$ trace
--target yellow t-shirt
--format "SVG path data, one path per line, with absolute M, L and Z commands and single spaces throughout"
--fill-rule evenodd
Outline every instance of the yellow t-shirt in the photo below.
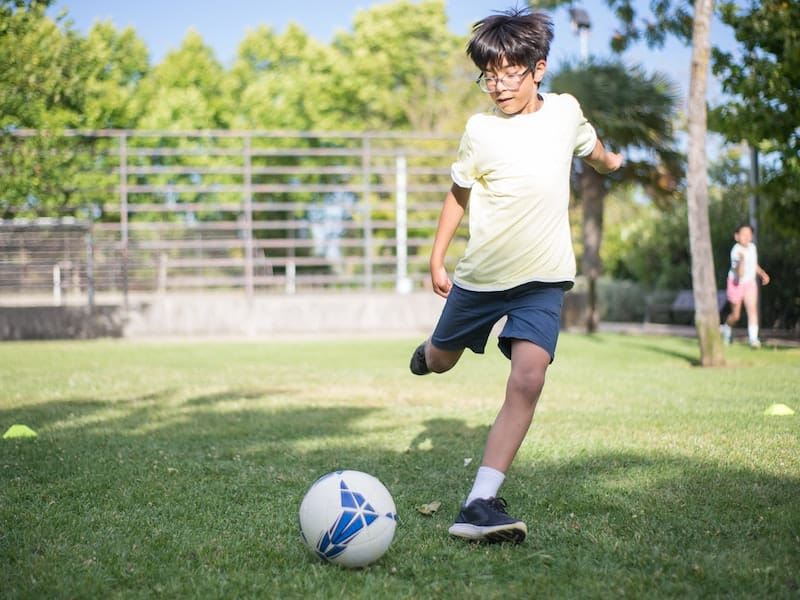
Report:
M 474 115 L 468 120 L 460 145 L 457 161 L 451 167 L 451 178 L 457 186 L 471 189 L 469 205 L 469 238 L 466 250 L 455 270 L 454 282 L 463 288 L 476 291 L 500 291 L 530 282 L 573 282 L 576 269 L 568 215 L 570 170 L 573 156 L 587 156 L 593 149 L 597 139 L 596 131 L 585 118 L 576 99 L 572 95 L 546 93 L 542 107 L 533 113 L 508 116 L 498 110 Z

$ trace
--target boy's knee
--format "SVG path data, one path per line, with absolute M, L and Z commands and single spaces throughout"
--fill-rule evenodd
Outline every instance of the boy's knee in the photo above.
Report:
M 458 361 L 462 353 L 442 350 L 429 346 L 426 353 L 426 360 L 428 368 L 435 373 L 443 373 L 453 368 Z
M 545 381 L 545 371 L 531 369 L 522 371 L 518 370 L 511 373 L 509 380 L 509 386 L 520 395 L 534 402 L 537 400 L 543 388 Z

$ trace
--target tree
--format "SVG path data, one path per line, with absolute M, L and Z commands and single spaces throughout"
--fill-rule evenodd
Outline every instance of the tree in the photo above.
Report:
M 647 75 L 640 66 L 629 66 L 617 61 L 584 63 L 577 66 L 567 64 L 552 77 L 549 85 L 558 92 L 569 92 L 579 100 L 586 116 L 595 126 L 605 144 L 623 151 L 627 159 L 620 173 L 611 177 L 601 176 L 593 169 L 580 165 L 578 190 L 583 212 L 582 236 L 583 240 L 582 272 L 588 282 L 588 312 L 586 322 L 587 332 L 592 333 L 598 328 L 600 311 L 597 300 L 596 284 L 601 272 L 600 250 L 602 241 L 604 202 L 606 195 L 612 186 L 636 184 L 643 186 L 658 205 L 673 201 L 681 166 L 679 154 L 675 151 L 672 125 L 677 107 L 677 93 L 673 84 L 660 74 Z
M 715 49 L 713 71 L 722 82 L 723 90 L 731 96 L 710 113 L 710 126 L 732 142 L 744 141 L 761 153 L 763 167 L 759 194 L 768 200 L 765 209 L 773 215 L 771 221 L 785 233 L 796 233 L 800 227 L 800 122 L 800 41 L 797 30 L 800 19 L 800 3 L 781 0 L 760 0 L 745 8 L 729 0 L 720 4 L 721 19 L 733 28 L 742 50 L 736 54 Z
M 708 223 L 708 203 L 705 167 L 705 150 L 707 126 L 706 95 L 710 50 L 710 28 L 714 5 L 713 0 L 695 0 L 693 8 L 687 0 L 659 0 L 651 3 L 653 19 L 640 19 L 631 0 L 606 0 L 606 4 L 614 10 L 621 23 L 621 28 L 611 41 L 612 49 L 620 53 L 632 43 L 643 39 L 649 46 L 661 46 L 669 34 L 692 42 L 692 62 L 689 104 L 689 165 L 687 182 L 688 223 L 692 263 L 692 275 L 695 310 L 695 325 L 700 343 L 701 365 L 706 366 L 723 364 L 722 341 L 718 330 L 719 318 L 717 309 L 714 267 Z
M 353 33 L 339 34 L 333 44 L 340 56 L 336 63 L 336 88 L 332 91 L 349 123 L 357 124 L 359 129 L 441 131 L 443 124 L 452 125 L 452 116 L 468 88 L 453 76 L 463 64 L 463 39 L 448 30 L 444 0 L 424 0 L 420 2 L 398 0 L 358 12 L 354 18 Z
M 109 22 L 98 22 L 91 29 L 86 40 L 86 50 L 90 69 L 83 83 L 86 96 L 80 127 L 88 129 L 133 128 L 139 117 L 132 103 L 140 81 L 148 75 L 150 69 L 148 51 L 144 41 L 139 38 L 133 28 L 129 27 L 120 32 Z
M 688 162 L 687 195 L 689 234 L 692 262 L 692 277 L 695 308 L 695 323 L 700 345 L 700 358 L 702 366 L 718 366 L 724 364 L 722 341 L 719 332 L 719 315 L 717 303 L 713 256 L 710 239 L 706 147 L 707 120 L 706 97 L 710 52 L 710 30 L 714 0 L 695 0 L 695 9 L 693 23 L 691 76 L 688 107 Z
M 84 97 L 83 80 L 87 66 L 87 58 L 82 40 L 77 33 L 62 23 L 63 17 L 56 21 L 46 16 L 44 12 L 50 1 L 32 1 L 20 8 L 20 3 L 2 0 L 0 4 L 0 90 L 0 127 L 31 128 L 55 128 L 72 126 L 78 121 Z
M 212 48 L 206 45 L 198 32 L 190 30 L 178 50 L 173 51 L 140 82 L 135 98 L 136 109 L 139 116 L 136 124 L 139 128 L 155 130 L 165 129 L 175 131 L 201 129 L 215 129 L 227 127 L 231 117 L 229 98 L 223 89 L 224 71 Z
M 86 99 L 84 82 L 91 67 L 84 40 L 60 17 L 55 21 L 44 14 L 50 1 L 13 2 L 2 0 L 0 4 L 0 127 L 0 217 L 64 216 L 74 213 L 80 203 L 75 179 L 80 169 L 77 159 L 88 151 L 79 140 L 65 139 L 59 135 L 59 129 L 80 126 Z M 36 133 L 26 137 L 17 137 L 10 134 L 17 129 L 35 129 Z
M 239 46 L 236 60 L 228 77 L 229 85 L 235 104 L 233 126 L 251 129 L 342 130 L 342 125 L 336 120 L 339 110 L 332 98 L 337 82 L 332 74 L 336 60 L 332 49 L 312 39 L 298 25 L 290 24 L 284 34 L 278 34 L 271 28 L 263 25 L 249 32 Z

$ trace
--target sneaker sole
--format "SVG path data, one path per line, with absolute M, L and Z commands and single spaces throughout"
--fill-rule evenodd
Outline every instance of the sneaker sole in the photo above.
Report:
M 477 526 L 464 523 L 457 523 L 451 526 L 448 530 L 451 536 L 457 537 L 473 541 L 483 541 L 491 543 L 501 543 L 505 542 L 520 543 L 526 538 L 527 532 L 527 526 L 522 521 L 510 524 L 502 525 L 490 527 L 486 526 Z

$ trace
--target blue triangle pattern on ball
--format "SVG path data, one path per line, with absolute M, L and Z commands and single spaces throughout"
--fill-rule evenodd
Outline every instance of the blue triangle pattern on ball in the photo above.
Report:
M 322 535 L 317 545 L 317 551 L 320 556 L 327 559 L 335 558 L 345 550 L 348 544 L 357 534 L 376 520 L 380 516 L 360 493 L 349 490 L 345 482 L 340 481 L 340 499 L 342 511 L 330 529 Z

